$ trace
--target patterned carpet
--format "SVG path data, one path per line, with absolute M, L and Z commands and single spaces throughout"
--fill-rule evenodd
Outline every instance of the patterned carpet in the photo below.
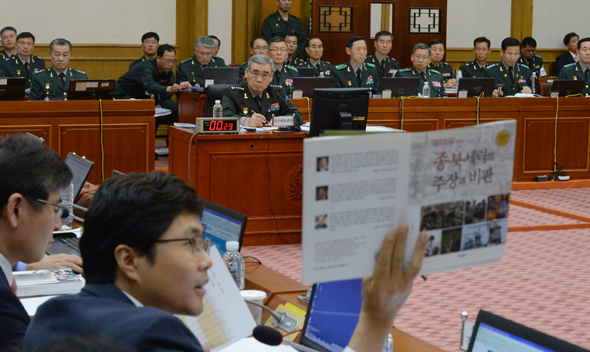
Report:
M 485 309 L 586 348 L 590 350 L 590 284 L 586 281 L 590 274 L 590 221 L 584 221 L 586 216 L 590 218 L 590 187 L 577 189 L 513 191 L 510 199 L 519 201 L 519 205 L 510 205 L 509 230 L 506 253 L 500 264 L 446 273 L 430 275 L 427 280 L 417 279 L 414 284 L 412 293 L 395 323 L 398 328 L 449 352 L 460 351 L 459 345 L 462 310 L 470 314 L 469 320 L 474 321 L 480 308 Z M 301 277 L 301 245 L 296 245 L 243 247 L 242 254 L 254 256 L 271 268 L 299 281 Z M 553 226 L 557 229 L 541 231 L 511 231 L 511 229 L 527 227 L 533 229 L 537 226 Z M 560 230 L 559 226 L 578 226 L 583 228 Z M 538 210 L 539 206 L 550 208 L 546 211 Z

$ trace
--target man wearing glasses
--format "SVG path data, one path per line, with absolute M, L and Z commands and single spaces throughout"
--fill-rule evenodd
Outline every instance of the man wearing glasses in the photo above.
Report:
M 420 92 L 426 81 L 430 88 L 430 97 L 446 97 L 443 77 L 441 73 L 435 70 L 427 68 L 430 62 L 431 48 L 427 45 L 423 43 L 419 43 L 414 46 L 411 58 L 413 65 L 411 68 L 404 69 L 397 71 L 395 77 L 416 77 L 420 78 Z
M 0 214 L 0 350 L 17 347 L 22 343 L 30 318 L 16 295 L 17 288 L 12 275 L 12 266 L 19 261 L 27 263 L 37 262 L 43 258 L 55 231 L 61 227 L 61 217 L 68 214 L 63 212 L 64 207 L 60 204 L 61 200 L 60 190 L 68 186 L 73 176 L 71 172 L 59 155 L 35 138 L 22 135 L 15 135 L 0 140 Z
M 178 68 L 178 72 L 177 83 L 188 81 L 191 85 L 205 87 L 204 68 L 207 67 L 226 67 L 225 62 L 220 58 L 213 56 L 213 53 L 215 49 L 215 42 L 210 36 L 201 36 L 196 39 L 195 44 L 195 55 L 191 58 L 182 61 Z
M 291 93 L 294 77 L 299 77 L 299 73 L 297 69 L 289 65 L 288 60 L 288 53 L 287 44 L 282 37 L 273 37 L 269 42 L 269 56 L 274 64 L 274 69 L 271 84 L 274 85 L 281 86 L 286 95 Z
M 508 37 L 503 40 L 501 44 L 501 52 L 502 60 L 498 63 L 490 65 L 486 68 L 486 77 L 491 77 L 495 78 L 495 89 L 493 93 L 493 97 L 502 96 L 512 96 L 518 93 L 524 93 L 528 94 L 532 93 L 530 77 L 532 73 L 529 67 L 523 64 L 518 63 L 521 50 L 521 44 L 516 38 Z
M 244 126 L 257 127 L 268 126 L 272 125 L 272 115 L 281 116 L 295 114 L 295 124 L 300 126 L 303 122 L 303 116 L 288 98 L 284 94 L 280 86 L 270 86 L 275 68 L 272 60 L 265 55 L 260 54 L 252 56 L 249 61 L 245 73 L 247 80 L 240 85 L 226 88 L 223 92 L 222 104 L 224 116 L 229 117 L 241 117 L 240 123 Z
M 262 54 L 268 56 L 269 53 L 268 48 L 268 44 L 266 40 L 262 37 L 258 37 L 253 39 L 250 43 L 250 55 L 252 56 Z M 239 67 L 239 72 L 240 78 L 244 78 L 246 68 L 248 67 L 248 62 L 244 62 Z

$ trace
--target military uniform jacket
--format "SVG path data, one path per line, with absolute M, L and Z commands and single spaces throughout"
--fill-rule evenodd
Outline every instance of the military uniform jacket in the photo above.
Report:
M 270 85 L 281 86 L 285 94 L 289 94 L 291 92 L 293 84 L 293 77 L 300 77 L 297 69 L 293 67 L 289 66 L 285 64 L 280 71 L 280 77 L 277 76 L 276 69 L 273 73 L 273 77 Z
M 445 62 L 439 62 L 439 64 L 434 66 L 431 62 L 428 67 L 429 69 L 437 71 L 441 73 L 443 77 L 443 79 L 445 83 L 451 79 L 455 79 L 456 77 L 452 66 Z
M 146 61 L 147 60 L 148 60 L 145 56 L 145 55 L 140 58 L 134 61 L 130 64 L 129 69 L 130 69 L 135 66 Z
M 481 69 L 479 65 L 476 60 L 473 61 L 465 64 L 460 67 L 460 69 L 462 72 L 463 77 L 467 78 L 482 77 L 486 77 L 485 72 L 485 64 Z
M 293 34 L 297 36 L 298 40 L 298 44 L 296 52 L 294 53 L 294 57 L 299 57 L 305 51 L 305 33 L 300 19 L 290 14 L 288 16 L 288 20 L 284 21 L 277 9 L 277 12 L 271 14 L 263 21 L 262 30 L 262 37 L 268 41 L 273 37 L 278 36 L 284 38 L 288 34 Z
M 301 125 L 303 122 L 303 116 L 290 100 L 285 96 L 281 96 L 281 87 L 272 85 L 263 91 L 262 96 L 261 108 L 259 108 L 245 80 L 241 85 L 229 87 L 224 90 L 222 100 L 223 113 L 225 117 L 239 117 L 252 116 L 255 112 L 264 115 L 269 122 L 273 114 L 279 116 L 295 114 L 294 124 Z
M 10 54 L 5 51 L 7 50 L 4 50 L 0 51 L 0 60 L 5 60 L 9 58 L 10 58 L 11 55 Z
M 87 80 L 88 76 L 84 72 L 74 69 L 68 68 L 65 73 L 66 77 L 65 84 L 60 78 L 56 70 L 52 67 L 43 70 L 39 70 L 33 74 L 30 91 L 29 100 L 43 100 L 47 98 L 50 100 L 67 100 L 67 96 L 69 91 L 70 80 Z
M 559 76 L 559 80 L 585 80 L 586 84 L 583 89 L 582 94 L 586 97 L 590 96 L 590 88 L 589 90 L 590 82 L 590 77 L 586 80 L 584 72 L 582 67 L 579 62 L 577 63 L 569 64 L 561 68 Z
M 239 67 L 239 76 L 242 80 L 245 75 L 245 70 L 248 66 L 248 62 L 243 62 Z
M 152 94 L 155 95 L 156 101 L 160 102 L 172 96 L 172 93 L 166 93 L 167 87 L 175 84 L 175 76 L 173 71 L 161 73 L 159 71 L 155 57 L 135 66 L 117 80 L 113 94 L 116 99 L 127 99 L 131 98 L 140 99 L 149 99 Z
M 488 65 L 486 68 L 486 73 L 487 77 L 495 77 L 495 85 L 496 89 L 501 87 L 503 96 L 515 95 L 516 93 L 520 93 L 525 86 L 531 87 L 530 77 L 532 73 L 528 66 L 522 64 L 516 63 L 514 67 L 514 79 L 513 84 L 510 80 L 507 69 L 501 60 L 500 63 Z
M 29 70 L 28 74 L 22 62 L 16 53 L 8 59 L 4 61 L 3 67 L 5 72 L 6 77 L 18 77 L 27 78 L 26 88 L 30 88 L 31 84 L 31 80 L 34 73 L 39 70 L 45 69 L 45 61 L 39 57 L 32 55 L 30 56 Z
M 333 88 L 368 88 L 375 94 L 380 94 L 380 78 L 374 65 L 369 63 L 363 63 L 361 81 L 361 86 L 357 83 L 357 78 L 353 69 L 352 65 L 350 61 L 334 67 L 337 69 L 332 73 L 333 81 Z
M 315 76 L 319 76 L 322 71 L 326 77 L 330 77 L 333 73 L 335 71 L 335 67 L 329 62 L 325 61 L 320 61 L 319 66 L 320 64 L 319 71 L 318 68 L 309 60 L 303 62 L 297 67 L 300 67 L 315 68 L 314 73 Z
M 297 57 L 293 56 L 291 59 L 286 61 L 286 64 L 292 67 L 296 67 L 304 63 L 304 60 L 300 59 Z
M 543 61 L 542 57 L 538 55 L 534 55 L 530 61 L 525 58 L 521 55 L 518 61 L 518 63 L 520 63 L 526 66 L 528 66 L 531 71 L 532 74 L 533 70 L 536 73 L 537 77 L 542 77 L 547 76 L 547 75 L 543 67 Z
M 443 77 L 441 73 L 435 70 L 427 69 L 425 71 L 426 76 L 430 89 L 430 97 L 446 97 L 447 95 L 445 92 Z M 425 81 L 419 71 L 413 66 L 411 68 L 399 70 L 396 74 L 396 77 L 420 77 L 420 82 L 419 91 L 421 92 L 424 85 Z
M 191 85 L 204 87 L 205 83 L 203 67 L 197 60 L 195 54 L 193 57 L 185 60 L 178 66 L 177 81 L 179 84 L 183 82 L 188 81 Z M 224 60 L 218 57 L 213 56 L 211 60 L 207 65 L 207 67 L 226 67 Z
M 387 56 L 384 60 L 383 67 L 380 63 L 375 53 L 374 55 L 369 56 L 365 59 L 365 63 L 370 63 L 374 65 L 377 72 L 380 78 L 386 77 L 394 77 L 395 74 L 400 68 L 399 62 L 392 58 Z
M 554 66 L 552 75 L 555 76 L 559 76 L 560 71 L 563 66 L 573 63 L 576 63 L 574 58 L 571 53 L 569 51 L 564 54 L 558 56 L 556 59 Z

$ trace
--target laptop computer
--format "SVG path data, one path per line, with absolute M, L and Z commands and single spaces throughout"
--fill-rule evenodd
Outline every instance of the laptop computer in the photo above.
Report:
M 20 78 L 0 77 L 0 101 L 21 101 L 25 99 L 26 78 Z
M 486 352 L 490 351 L 499 352 L 527 351 L 528 352 L 556 352 L 560 351 L 577 352 L 588 352 L 588 350 L 510 320 L 484 310 L 480 310 L 473 331 L 467 352 Z
M 211 246 L 216 246 L 222 256 L 226 253 L 226 242 L 231 241 L 238 241 L 240 250 L 241 249 L 247 221 L 247 216 L 233 210 L 206 200 L 204 200 L 205 206 L 201 220 L 202 225 L 204 229 L 204 238 L 211 238 Z
M 101 80 L 74 80 L 70 81 L 69 85 L 68 100 L 87 100 L 100 99 L 104 100 L 113 98 L 113 92 L 115 85 L 115 80 L 111 79 L 103 79 Z
M 492 77 L 487 77 L 473 78 L 461 78 L 459 81 L 457 91 L 457 97 L 461 98 L 479 96 L 483 93 L 483 97 L 492 97 L 493 92 L 495 83 L 495 79 Z
M 299 75 L 299 77 L 315 77 L 315 68 L 309 67 L 299 67 L 297 68 Z
M 384 90 L 391 90 L 391 97 L 395 97 L 418 96 L 420 88 L 420 77 L 386 77 L 381 79 L 381 85 L 382 95 Z
M 330 77 L 293 77 L 293 91 L 298 90 L 302 90 L 302 97 L 313 97 L 313 88 L 332 88 L 333 83 L 333 79 Z
M 580 94 L 584 88 L 585 84 L 584 80 L 554 80 L 551 87 L 550 92 L 550 96 L 555 96 L 556 92 L 560 98 L 569 95 Z
M 239 67 L 205 67 L 204 70 L 205 87 L 208 87 L 209 85 L 226 84 L 234 85 L 240 83 L 239 71 Z

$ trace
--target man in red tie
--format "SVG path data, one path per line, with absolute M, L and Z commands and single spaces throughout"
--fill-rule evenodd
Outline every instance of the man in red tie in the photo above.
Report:
M 61 202 L 60 190 L 68 186 L 73 176 L 70 170 L 58 154 L 46 146 L 37 138 L 21 135 L 14 135 L 0 140 L 0 203 L 0 350 L 12 348 L 18 350 L 26 331 L 30 318 L 16 295 L 17 288 L 12 275 L 12 266 L 19 261 L 27 263 L 37 262 L 42 259 L 53 235 L 53 230 L 61 228 L 61 215 L 67 215 Z

